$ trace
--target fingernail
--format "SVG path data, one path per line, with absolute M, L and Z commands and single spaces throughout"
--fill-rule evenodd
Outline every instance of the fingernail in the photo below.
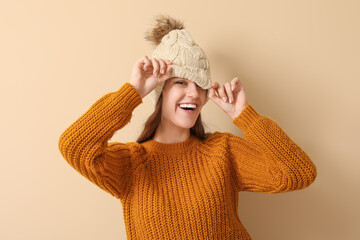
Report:
M 223 97 L 223 101 L 226 102 L 226 97 Z
M 232 98 L 229 98 L 229 103 L 232 103 Z
M 164 73 L 164 69 L 161 69 L 160 71 L 163 75 Z
M 234 91 L 234 86 L 232 86 L 232 91 Z

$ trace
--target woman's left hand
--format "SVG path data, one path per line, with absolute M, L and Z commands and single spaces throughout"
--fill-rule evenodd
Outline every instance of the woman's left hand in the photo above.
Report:
M 208 93 L 208 97 L 212 100 L 226 113 L 234 120 L 245 108 L 248 103 L 247 101 L 244 87 L 240 80 L 236 77 L 230 82 L 228 82 L 222 85 L 217 82 L 213 82 L 211 85 L 211 89 L 209 89 Z

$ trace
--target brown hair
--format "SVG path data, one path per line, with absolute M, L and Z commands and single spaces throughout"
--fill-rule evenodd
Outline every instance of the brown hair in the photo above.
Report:
M 136 142 L 141 143 L 145 142 L 153 138 L 155 134 L 157 128 L 160 123 L 161 119 L 162 99 L 162 94 L 161 94 L 158 100 L 154 111 L 149 117 L 145 123 L 144 128 L 142 132 L 136 141 Z M 194 135 L 195 136 L 201 140 L 205 140 L 207 137 L 211 135 L 211 133 L 205 133 L 205 131 L 202 120 L 201 119 L 201 113 L 199 113 L 199 115 L 193 127 L 190 128 L 190 135 Z

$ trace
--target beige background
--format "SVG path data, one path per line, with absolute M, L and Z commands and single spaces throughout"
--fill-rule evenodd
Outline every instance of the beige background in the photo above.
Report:
M 92 1 L 86 0 L 0 1 L 0 16 L 1 142 L 1 180 L 0 239 L 56 239 L 127 239 L 120 201 L 98 188 L 71 168 L 61 156 L 57 146 L 59 135 L 100 97 L 121 87 L 129 79 L 134 62 L 143 55 L 151 55 L 153 48 L 143 37 L 146 30 L 153 24 L 152 17 L 158 13 L 166 13 L 183 21 L 195 40 L 205 51 L 210 61 L 213 80 L 225 83 L 237 75 L 245 86 L 249 102 L 260 113 L 276 121 L 289 136 L 308 153 L 318 168 L 318 179 L 307 189 L 283 194 L 239 193 L 239 217 L 253 238 L 282 240 L 359 239 L 360 165 L 359 143 L 360 101 L 359 93 L 360 65 L 360 29 L 359 0 L 301 0 L 184 1 Z M 115 134 L 111 141 L 135 141 L 141 126 L 153 109 L 147 96 L 134 112 L 131 123 Z M 202 111 L 209 130 L 227 131 L 243 136 L 232 120 L 210 100 Z

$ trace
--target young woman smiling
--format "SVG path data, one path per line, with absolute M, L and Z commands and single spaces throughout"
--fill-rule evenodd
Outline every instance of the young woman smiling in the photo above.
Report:
M 156 45 L 152 58 L 143 55 L 134 65 L 130 81 L 123 84 L 117 91 L 109 93 L 97 100 L 83 115 L 64 131 L 59 140 L 59 148 L 63 156 L 72 167 L 92 182 L 122 202 L 127 239 L 252 239 L 237 215 L 238 191 L 247 191 L 267 193 L 280 193 L 299 190 L 309 186 L 315 179 L 317 175 L 316 167 L 306 153 L 271 119 L 258 113 L 247 101 L 244 87 L 239 79 L 235 78 L 224 84 L 211 81 L 208 61 L 203 51 L 194 41 L 181 22 L 167 16 L 160 16 L 157 20 L 157 25 L 145 37 Z M 131 119 L 133 110 L 139 105 L 147 95 L 151 95 L 155 108 L 153 113 L 146 122 L 143 130 L 136 142 L 108 142 L 115 132 L 125 126 Z M 233 123 L 244 132 L 244 138 L 224 132 L 205 133 L 201 120 L 201 109 L 210 98 L 231 118 Z

